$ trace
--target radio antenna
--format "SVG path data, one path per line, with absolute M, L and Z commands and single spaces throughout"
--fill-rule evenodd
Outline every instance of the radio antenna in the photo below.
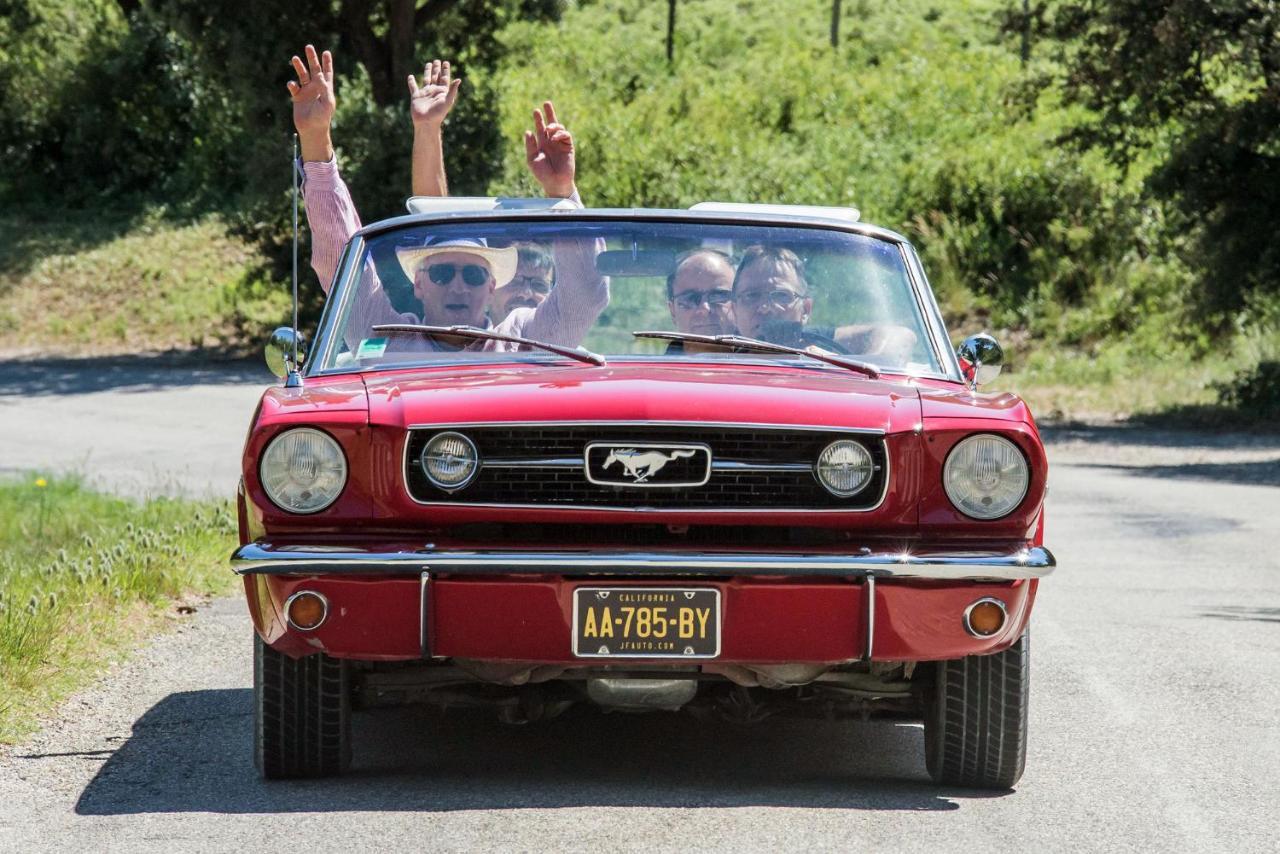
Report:
M 293 234 L 292 243 L 292 302 L 293 306 L 292 325 L 292 359 L 286 383 L 288 387 L 300 385 L 299 364 L 299 347 L 298 343 L 299 329 L 298 260 L 298 220 L 299 198 L 298 175 L 298 137 L 296 132 L 293 136 L 293 154 L 291 163 L 293 204 L 292 219 Z

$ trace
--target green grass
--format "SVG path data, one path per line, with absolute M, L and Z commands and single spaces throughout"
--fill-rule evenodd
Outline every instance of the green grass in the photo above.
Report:
M 92 492 L 70 479 L 55 480 L 32 475 L 19 482 L 0 482 L 0 743 L 12 743 L 34 728 L 35 720 L 168 618 L 176 618 L 176 605 L 186 599 L 230 592 L 234 582 L 226 562 L 235 542 L 231 505 L 160 499 L 137 503 Z
M 156 218 L 115 216 L 111 211 L 66 214 L 37 210 L 0 214 L 0 353 L 102 354 L 213 348 L 236 348 L 260 341 L 262 329 L 269 329 L 288 314 L 290 299 L 285 285 L 262 280 L 259 255 L 243 241 L 227 235 L 225 224 L 215 215 L 193 223 L 173 223 Z
M 1009 354 L 1010 339 L 997 333 L 1010 356 L 1009 369 L 983 390 L 1016 392 L 1027 401 L 1039 421 L 1079 421 L 1158 420 L 1174 427 L 1276 429 L 1275 400 L 1265 398 L 1252 405 L 1242 405 L 1227 392 L 1239 377 L 1246 377 L 1260 364 L 1280 359 L 1280 333 L 1248 332 L 1224 338 L 1219 346 L 1201 354 L 1171 339 L 1161 352 L 1139 344 L 1133 339 L 1115 339 L 1085 349 L 1040 341 L 1015 344 Z

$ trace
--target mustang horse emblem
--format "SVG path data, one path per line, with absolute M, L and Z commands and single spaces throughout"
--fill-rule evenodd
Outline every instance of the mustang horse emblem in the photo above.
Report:
M 643 483 L 658 472 L 669 462 L 675 459 L 693 457 L 696 450 L 674 450 L 668 454 L 655 450 L 640 451 L 634 448 L 621 448 L 611 451 L 601 468 L 606 470 L 616 462 L 620 463 L 628 476 L 632 477 L 635 483 Z

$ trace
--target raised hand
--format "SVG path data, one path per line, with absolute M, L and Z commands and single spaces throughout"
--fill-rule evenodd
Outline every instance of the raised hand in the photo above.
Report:
M 575 191 L 575 176 L 576 172 L 574 143 L 571 133 L 557 120 L 553 104 L 549 101 L 543 103 L 542 110 L 533 110 L 535 130 L 525 132 L 526 159 L 529 169 L 549 197 L 570 197 Z
M 334 92 L 332 54 L 327 50 L 320 56 L 312 45 L 307 45 L 305 51 L 306 63 L 296 55 L 292 57 L 291 63 L 297 75 L 297 81 L 288 81 L 287 86 L 293 105 L 293 120 L 299 135 L 304 160 L 328 160 L 333 156 L 329 134 L 336 103 Z
M 421 125 L 437 128 L 441 126 L 456 100 L 461 79 L 451 79 L 451 70 L 449 62 L 436 59 L 424 64 L 423 83 L 419 86 L 415 77 L 410 74 L 407 80 L 410 94 L 411 117 L 415 128 Z

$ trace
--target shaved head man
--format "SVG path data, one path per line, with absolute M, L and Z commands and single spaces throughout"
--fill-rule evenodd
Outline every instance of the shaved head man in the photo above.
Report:
M 735 268 L 728 256 L 714 249 L 700 248 L 681 255 L 667 280 L 668 306 L 678 331 L 706 335 L 736 334 L 737 329 L 734 323 L 732 305 Z

